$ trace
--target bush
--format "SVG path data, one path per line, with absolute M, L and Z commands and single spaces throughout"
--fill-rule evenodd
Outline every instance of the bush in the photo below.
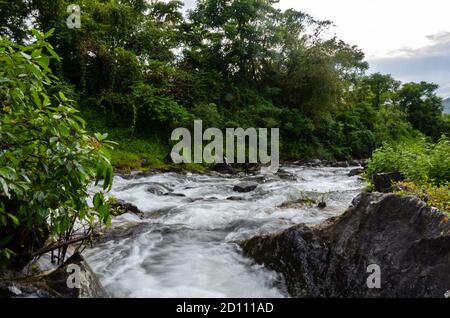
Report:
M 424 184 L 418 185 L 412 182 L 399 182 L 396 186 L 398 193 L 408 195 L 414 195 L 418 197 L 429 205 L 437 208 L 444 212 L 450 213 L 450 183 L 445 184 L 437 186 L 430 184 Z
M 139 132 L 148 133 L 153 133 L 163 131 L 170 135 L 170 130 L 189 123 L 191 116 L 184 107 L 179 104 L 170 96 L 165 95 L 157 88 L 151 85 L 139 83 L 133 87 L 133 101 L 135 108 L 135 126 Z
M 436 144 L 430 143 L 424 138 L 413 139 L 408 141 L 396 142 L 389 142 L 384 144 L 383 147 L 374 152 L 366 172 L 367 177 L 371 178 L 375 174 L 385 172 L 400 171 L 406 176 L 408 180 L 420 183 L 429 183 L 435 185 L 441 185 L 450 181 L 450 161 L 449 157 L 450 149 L 450 140 L 444 135 Z
M 401 194 L 416 195 L 429 205 L 436 207 L 445 212 L 450 212 L 450 161 L 449 157 L 450 149 L 450 142 L 448 138 L 444 136 L 436 144 L 430 143 L 424 138 L 414 139 L 407 141 L 385 143 L 383 147 L 374 152 L 366 171 L 366 176 L 370 179 L 375 174 L 385 172 L 400 171 L 406 176 L 407 180 L 396 185 L 394 189 Z
M 109 207 L 104 203 L 102 192 L 97 193 L 94 198 L 94 208 L 90 208 L 87 201 L 88 196 L 87 187 L 94 180 L 98 181 L 103 177 L 103 190 L 109 189 L 112 181 L 112 168 L 102 150 L 109 143 L 102 134 L 88 135 L 84 129 L 84 120 L 77 115 L 77 110 L 73 108 L 73 102 L 60 92 L 55 96 L 49 96 L 48 91 L 58 82 L 49 69 L 50 59 L 60 59 L 45 39 L 52 33 L 43 34 L 35 31 L 36 42 L 27 46 L 20 46 L 0 37 L 0 216 L 0 261 L 3 265 L 16 254 L 27 255 L 44 244 L 49 236 L 61 240 L 70 238 L 74 231 L 74 223 L 79 220 L 91 226 L 99 220 L 105 223 L 109 223 Z

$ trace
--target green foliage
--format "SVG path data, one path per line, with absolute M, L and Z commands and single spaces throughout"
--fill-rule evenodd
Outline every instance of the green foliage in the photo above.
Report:
M 93 181 L 103 179 L 103 190 L 109 190 L 112 182 L 112 170 L 109 161 L 104 155 L 102 149 L 109 144 L 106 136 L 98 133 L 93 136 L 88 135 L 84 129 L 85 123 L 73 106 L 74 102 L 68 98 L 61 92 L 54 96 L 47 95 L 58 79 L 52 75 L 49 66 L 52 59 L 60 59 L 46 39 L 52 32 L 45 34 L 34 31 L 35 42 L 27 46 L 20 46 L 1 37 L 0 42 L 0 164 L 0 226 L 1 230 L 0 249 L 4 261 L 14 253 L 27 253 L 43 244 L 47 237 L 66 238 L 72 233 L 75 220 L 80 220 L 91 225 L 98 220 L 109 223 L 109 211 L 103 200 L 103 193 L 95 194 L 93 209 L 89 207 L 87 201 L 87 186 Z M 39 243 L 37 237 L 43 238 Z
M 433 185 L 444 185 L 450 181 L 450 162 L 449 158 L 450 148 L 450 142 L 448 138 L 444 136 L 435 144 L 429 142 L 424 138 L 415 139 L 401 142 L 395 142 L 385 143 L 382 148 L 378 149 L 374 152 L 366 171 L 366 175 L 369 179 L 375 174 L 385 172 L 400 171 L 406 176 L 408 180 L 421 184 L 429 183 Z
M 161 90 L 151 85 L 143 84 L 137 84 L 133 89 L 133 100 L 136 110 L 136 117 L 135 124 L 137 129 L 141 131 L 153 132 L 158 131 L 168 131 L 177 127 L 185 125 L 189 122 L 190 114 L 170 96 L 164 95 Z
M 417 196 L 431 206 L 437 207 L 444 212 L 450 213 L 450 161 L 449 157 L 450 149 L 450 141 L 445 135 L 436 143 L 432 143 L 423 137 L 401 141 L 384 143 L 383 147 L 375 151 L 365 172 L 365 175 L 370 181 L 372 176 L 378 173 L 398 171 L 405 175 L 406 181 L 397 183 L 394 187 L 396 193 Z
M 436 96 L 435 92 L 438 88 L 438 85 L 424 82 L 418 83 L 407 83 L 402 86 L 398 93 L 398 101 L 400 108 L 406 112 L 408 119 L 412 124 L 415 129 L 417 129 L 423 133 L 436 139 L 439 138 L 441 133 L 440 128 L 442 112 L 443 108 L 442 103 L 442 98 Z
M 20 41 L 29 38 L 22 22 L 28 16 L 35 16 L 34 25 L 44 31 L 55 27 L 55 35 L 49 40 L 62 59 L 50 61 L 50 65 L 63 81 L 60 88 L 69 97 L 98 115 L 109 132 L 130 130 L 134 133 L 127 140 L 138 137 L 152 145 L 160 143 L 161 148 L 167 148 L 172 129 L 179 126 L 192 127 L 192 119 L 202 119 L 205 127 L 280 127 L 283 160 L 305 157 L 340 158 L 367 157 L 384 142 L 417 137 L 417 130 L 437 140 L 442 133 L 450 134 L 449 118 L 441 116 L 441 99 L 436 96 L 436 85 L 424 82 L 403 84 L 386 74 L 364 74 L 368 67 L 361 50 L 338 39 L 325 36 L 333 24 L 329 21 L 318 21 L 306 13 L 291 9 L 283 11 L 275 8 L 273 0 L 201 0 L 184 16 L 181 1 L 111 1 L 81 0 L 82 29 L 68 29 L 65 25 L 67 0 L 28 0 L 13 1 L 15 11 L 8 8 L 0 15 L 0 21 L 5 21 L 7 29 L 0 31 Z M 126 149 L 119 149 L 111 154 L 124 162 L 130 153 L 130 164 L 136 165 L 139 159 Z
M 193 115 L 195 119 L 201 119 L 203 122 L 203 127 L 220 127 L 222 126 L 222 122 L 223 120 L 221 115 L 218 111 L 217 105 L 213 103 L 210 103 L 206 104 L 202 103 L 194 106 L 192 110 Z
M 420 185 L 413 182 L 400 182 L 395 185 L 396 191 L 398 193 L 406 195 L 414 195 L 420 198 L 430 206 L 435 207 L 439 209 L 443 212 L 450 214 L 450 183 L 440 184 L 442 185 L 437 186 L 431 183 L 421 183 Z

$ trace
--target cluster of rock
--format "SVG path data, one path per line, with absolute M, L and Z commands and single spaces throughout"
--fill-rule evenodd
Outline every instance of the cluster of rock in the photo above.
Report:
M 276 234 L 251 238 L 241 244 L 244 253 L 258 263 L 283 274 L 290 295 L 294 297 L 445 297 L 450 294 L 450 222 L 448 216 L 430 207 L 415 197 L 409 197 L 392 194 L 371 193 L 363 193 L 353 201 L 354 205 L 341 216 L 329 220 L 317 227 L 311 227 L 301 224 Z M 375 287 L 367 283 L 371 278 L 369 269 L 375 265 L 380 271 L 380 286 Z
M 338 168 L 359 167 L 366 167 L 368 163 L 368 159 L 364 159 L 358 160 L 358 159 L 346 161 L 330 160 L 312 159 L 308 159 L 310 160 L 301 160 L 293 162 L 293 164 L 302 166 L 315 167 L 333 167 Z

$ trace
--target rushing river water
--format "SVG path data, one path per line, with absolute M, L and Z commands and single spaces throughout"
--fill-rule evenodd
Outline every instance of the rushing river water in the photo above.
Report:
M 297 181 L 275 177 L 247 176 L 228 178 L 203 175 L 167 173 L 129 180 L 116 176 L 111 194 L 117 198 L 132 203 L 145 212 L 144 230 L 133 236 L 119 240 L 112 240 L 85 251 L 84 255 L 110 295 L 114 297 L 287 297 L 282 278 L 277 274 L 258 265 L 243 256 L 236 242 L 257 234 L 274 232 L 291 226 L 297 223 L 315 224 L 344 211 L 363 186 L 359 178 L 346 176 L 351 169 L 343 168 L 311 168 L 295 166 L 287 166 L 282 169 L 297 177 Z M 278 208 L 282 204 L 305 196 L 326 200 L 327 207 L 321 210 L 313 206 L 291 208 Z M 255 191 L 244 194 L 233 192 L 233 185 L 246 180 L 257 180 L 259 184 Z M 154 189 L 170 189 L 172 195 L 164 195 Z M 114 222 L 121 222 L 120 217 Z

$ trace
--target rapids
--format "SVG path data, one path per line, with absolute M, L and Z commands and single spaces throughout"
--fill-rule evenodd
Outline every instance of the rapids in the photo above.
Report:
M 365 184 L 357 177 L 347 177 L 350 168 L 315 168 L 295 166 L 283 166 L 283 170 L 297 177 L 297 181 L 275 177 L 251 176 L 225 177 L 191 174 L 164 173 L 131 180 L 116 176 L 111 193 L 114 197 L 132 203 L 145 213 L 144 222 L 145 230 L 125 239 L 109 241 L 84 251 L 85 257 L 110 295 L 114 297 L 262 297 L 288 297 L 283 281 L 279 275 L 256 264 L 243 256 L 236 242 L 256 234 L 278 231 L 298 223 L 315 224 L 343 212 Z M 305 196 L 325 200 L 328 206 L 322 210 L 313 205 L 293 208 L 278 208 L 282 204 Z M 245 194 L 233 192 L 233 186 L 241 181 L 256 180 L 259 184 L 255 191 Z M 156 191 L 149 192 L 149 187 L 154 190 L 155 186 L 160 189 L 172 191 L 170 196 Z M 119 217 L 115 222 L 121 222 Z

